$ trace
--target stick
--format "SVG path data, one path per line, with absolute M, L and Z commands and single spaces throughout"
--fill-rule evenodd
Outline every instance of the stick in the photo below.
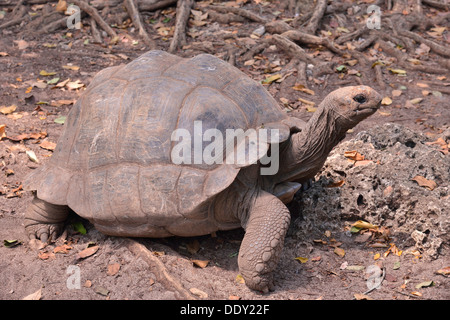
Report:
M 291 58 L 295 58 L 310 64 L 314 65 L 318 63 L 315 59 L 308 55 L 305 50 L 296 44 L 292 41 L 281 35 L 275 34 L 272 38 L 272 42 L 278 47 L 287 53 Z
M 221 13 L 230 13 L 230 12 L 256 22 L 260 23 L 264 23 L 264 24 L 268 22 L 265 18 L 263 18 L 256 14 L 247 10 L 240 8 L 229 7 L 213 5 L 211 5 L 207 7 Z
M 102 29 L 107 32 L 107 33 L 111 38 L 111 43 L 117 43 L 118 39 L 118 37 L 115 31 L 105 22 L 96 9 L 85 2 L 80 0 L 71 0 L 72 3 L 76 5 L 82 10 L 84 11 L 91 16 Z
M 430 40 L 424 38 L 419 35 L 407 30 L 402 30 L 398 31 L 400 35 L 413 39 L 414 41 L 422 43 L 428 46 L 436 53 L 442 56 L 449 57 L 450 57 L 450 49 L 449 49 L 434 42 Z
M 318 0 L 316 7 L 314 9 L 314 13 L 311 18 L 305 29 L 308 33 L 315 34 L 316 31 L 318 27 L 319 23 L 323 16 L 326 11 L 327 5 L 327 0 Z
M 423 4 L 425 4 L 432 7 L 445 10 L 450 10 L 450 5 L 448 2 L 448 1 L 441 2 L 430 0 L 422 0 Z
M 97 25 L 95 21 L 91 16 L 90 19 L 91 32 L 94 39 L 94 43 L 102 43 L 102 40 L 101 35 L 97 27 Z
M 175 31 L 168 52 L 171 53 L 175 52 L 178 48 L 180 46 L 186 43 L 186 34 L 185 36 L 186 25 L 188 21 L 191 9 L 194 3 L 194 0 L 179 0 L 177 4 L 176 14 L 176 18 Z
M 127 248 L 134 254 L 138 257 L 141 257 L 149 266 L 159 282 L 168 287 L 168 289 L 176 290 L 182 297 L 182 299 L 192 300 L 196 300 L 182 285 L 171 276 L 162 262 L 143 245 L 135 240 L 126 237 L 125 241 Z
M 282 35 L 289 39 L 289 40 L 307 44 L 321 45 L 329 49 L 330 51 L 339 55 L 343 55 L 343 51 L 336 48 L 329 40 L 330 39 L 320 37 L 302 32 L 297 30 L 291 30 L 283 33 Z
M 135 0 L 125 0 L 124 3 L 130 17 L 135 27 L 138 28 L 139 35 L 142 37 L 145 44 L 151 48 L 149 49 L 154 49 L 155 45 L 153 41 L 152 41 L 147 33 L 143 24 L 142 19 L 137 8 Z

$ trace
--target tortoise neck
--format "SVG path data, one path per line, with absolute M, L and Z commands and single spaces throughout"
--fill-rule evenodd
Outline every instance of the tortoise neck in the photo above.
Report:
M 341 126 L 332 108 L 321 105 L 306 125 L 305 129 L 298 133 L 292 135 L 284 151 L 280 155 L 280 169 L 276 179 L 277 183 L 289 181 L 303 182 L 314 177 L 315 174 L 319 171 L 326 159 L 330 151 L 344 138 L 348 128 Z

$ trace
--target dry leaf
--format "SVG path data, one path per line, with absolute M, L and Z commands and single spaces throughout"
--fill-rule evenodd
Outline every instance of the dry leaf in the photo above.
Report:
M 408 73 L 404 70 L 400 69 L 396 69 L 388 68 L 388 70 L 395 74 L 401 75 L 405 75 Z
M 48 72 L 45 70 L 41 70 L 39 74 L 42 76 L 51 76 L 56 74 L 56 72 Z
M 437 274 L 446 275 L 450 275 L 450 266 L 444 268 L 437 270 L 439 271 L 436 271 Z
M 270 76 L 263 80 L 262 81 L 261 83 L 264 84 L 271 84 L 273 82 L 278 80 L 282 78 L 282 75 L 280 74 L 277 74 Z
M 39 163 L 39 161 L 35 153 L 31 150 L 27 150 L 26 153 L 26 154 L 30 160 L 36 163 Z
M 231 300 L 240 300 L 241 298 L 241 297 L 233 295 L 230 295 L 228 299 Z
M 413 291 L 412 293 L 411 291 L 411 294 L 416 296 L 420 297 L 423 295 L 421 293 L 417 291 Z
M 365 159 L 366 158 L 355 150 L 351 150 L 353 151 L 346 151 L 344 152 L 344 156 L 349 159 L 355 161 L 361 161 Z
M 315 95 L 315 92 L 312 90 L 305 87 L 305 86 L 301 84 L 297 84 L 293 87 L 292 87 L 294 90 L 299 91 L 306 93 L 310 95 Z
M 315 104 L 314 102 L 306 99 L 300 98 L 298 98 L 298 102 L 299 101 L 303 103 L 309 105 L 314 106 Z
M 72 247 L 66 244 L 61 245 L 63 246 L 58 246 L 54 248 L 53 253 L 58 253 L 67 254 L 69 249 L 70 251 L 72 248 Z
M 65 65 L 64 64 L 63 69 L 74 70 L 72 71 L 77 71 L 81 68 L 79 66 L 69 65 Z
M 64 13 L 67 9 L 67 2 L 64 0 L 59 0 L 59 1 L 56 6 L 55 9 L 55 11 Z
M 354 296 L 356 300 L 374 300 L 374 299 L 364 294 L 359 294 L 355 293 Z
M 0 108 L 0 112 L 6 115 L 6 114 L 10 114 L 14 112 L 17 108 L 17 106 L 16 105 L 12 105 L 8 107 L 4 107 Z
M 397 97 L 401 95 L 402 94 L 402 90 L 393 90 L 392 92 L 392 96 L 395 97 Z
M 117 274 L 121 267 L 119 263 L 112 263 L 114 264 L 109 264 L 107 268 L 107 275 L 113 276 Z
M 362 220 L 359 220 L 352 224 L 352 226 L 353 226 L 360 229 L 372 229 L 377 228 L 377 226 L 370 223 Z
M 425 88 L 429 87 L 429 85 L 425 83 L 417 83 L 416 85 L 421 88 Z
M 84 86 L 84 84 L 79 82 L 81 81 L 79 80 L 77 80 L 73 82 L 68 82 L 66 85 L 67 88 L 69 88 L 69 90 L 73 90 L 78 89 Z
M 359 160 L 361 161 L 356 161 L 354 165 L 354 167 L 360 166 L 367 165 L 373 162 L 372 160 Z
M 77 258 L 79 259 L 83 259 L 88 257 L 94 254 L 98 251 L 99 247 L 100 246 L 93 246 L 85 249 L 78 253 Z
M 243 275 L 238 274 L 236 277 L 235 281 L 238 283 L 243 284 L 245 284 L 245 281 L 243 277 L 241 276 Z
M 8 56 L 9 54 L 6 52 L 0 52 L 0 57 Z
M 337 247 L 334 249 L 334 253 L 341 257 L 344 257 L 345 255 L 345 250 L 341 248 Z
M 196 266 L 201 268 L 205 268 L 209 263 L 209 260 L 191 260 L 195 267 Z
M 374 260 L 378 260 L 381 256 L 381 255 L 382 254 L 378 253 L 374 255 Z
M 432 180 L 429 180 L 422 176 L 417 175 L 412 179 L 410 180 L 416 181 L 421 187 L 425 187 L 431 191 L 437 187 L 437 183 Z
M 42 295 L 42 288 L 40 288 L 40 289 L 33 293 L 29 295 L 28 295 L 21 300 L 40 300 Z
M 19 50 L 21 50 L 25 49 L 30 45 L 24 40 L 13 40 L 14 43 L 18 46 Z
M 44 149 L 45 149 L 53 151 L 56 147 L 56 143 L 46 140 L 44 140 L 39 146 Z
M 388 105 L 392 104 L 392 101 L 390 97 L 384 97 L 381 102 L 382 105 Z
M 6 137 L 5 128 L 6 130 L 6 125 L 2 124 L 0 126 L 0 140 L 1 140 Z
M 305 264 L 308 260 L 308 258 L 304 257 L 295 257 L 297 258 L 293 258 L 303 264 L 304 262 Z
M 345 180 L 340 180 L 340 181 L 332 183 L 324 187 L 329 188 L 340 187 L 345 184 Z

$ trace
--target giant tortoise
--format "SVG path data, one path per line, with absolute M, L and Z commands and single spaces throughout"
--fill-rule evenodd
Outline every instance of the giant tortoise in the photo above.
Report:
M 203 54 L 187 59 L 159 51 L 150 51 L 126 65 L 107 68 L 98 73 L 71 110 L 53 155 L 45 165 L 35 170 L 26 180 L 25 188 L 34 192 L 34 197 L 25 215 L 25 227 L 29 237 L 48 241 L 59 234 L 71 210 L 91 222 L 100 231 L 108 235 L 134 237 L 198 236 L 241 227 L 246 230 L 238 256 L 239 270 L 249 288 L 266 292 L 273 288 L 272 273 L 279 260 L 291 216 L 286 206 L 300 187 L 319 171 L 332 148 L 344 138 L 348 130 L 375 112 L 380 105 L 381 97 L 376 91 L 364 85 L 344 87 L 329 93 L 307 123 L 288 115 L 262 86 L 231 65 L 211 55 Z M 237 135 L 225 143 L 212 144 L 222 137 L 216 133 L 233 132 Z M 202 151 L 210 150 L 209 161 L 202 161 Z M 249 147 L 240 147 L 244 145 L 257 145 L 258 153 Z

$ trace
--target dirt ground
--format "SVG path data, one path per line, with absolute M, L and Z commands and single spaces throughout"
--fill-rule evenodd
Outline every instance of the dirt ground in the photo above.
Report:
M 292 221 L 280 263 L 275 274 L 275 291 L 265 294 L 249 290 L 240 278 L 237 263 L 237 255 L 244 231 L 236 230 L 192 238 L 144 239 L 131 240 L 102 235 L 87 222 L 75 216 L 71 219 L 64 238 L 38 250 L 29 243 L 23 228 L 23 216 L 32 195 L 22 190 L 25 176 L 48 160 L 62 131 L 64 118 L 96 73 L 104 68 L 129 62 L 148 50 L 133 25 L 129 23 L 115 29 L 119 36 L 118 44 L 94 44 L 87 22 L 81 30 L 59 29 L 53 32 L 37 34 L 26 29 L 27 23 L 0 29 L 0 164 L 0 299 L 11 300 L 30 298 L 46 300 L 69 299 L 73 300 L 96 299 L 190 299 L 345 300 L 370 298 L 380 300 L 444 300 L 450 298 L 449 274 L 450 254 L 448 245 L 443 245 L 436 257 L 431 258 L 407 244 L 395 243 L 396 247 L 406 252 L 385 254 L 389 241 L 382 247 L 371 247 L 354 235 L 349 237 L 348 225 L 359 219 L 339 220 L 337 228 L 319 235 L 315 233 L 299 238 L 296 232 L 301 215 L 296 204 L 291 204 Z M 406 69 L 393 60 L 381 69 L 383 83 L 378 82 L 371 65 L 353 67 L 346 63 L 349 59 L 312 46 L 305 46 L 306 51 L 320 60 L 331 61 L 363 75 L 335 70 L 331 73 L 314 78 L 307 70 L 307 88 L 315 94 L 293 89 L 299 72 L 286 70 L 291 60 L 287 53 L 273 45 L 252 56 L 235 55 L 233 64 L 256 81 L 281 73 L 282 78 L 264 85 L 291 115 L 307 120 L 313 112 L 311 105 L 298 102 L 298 97 L 318 103 L 331 91 L 342 86 L 363 83 L 373 87 L 387 98 L 380 110 L 349 133 L 346 140 L 354 139 L 359 132 L 389 122 L 396 123 L 423 134 L 432 141 L 450 127 L 450 72 L 430 73 L 413 70 L 397 73 L 387 69 Z M 252 21 L 218 23 L 207 17 L 188 31 L 187 44 L 176 51 L 179 56 L 190 57 L 207 51 L 229 61 L 230 46 L 251 48 L 256 45 L 255 38 L 249 35 L 262 24 Z M 147 28 L 158 49 L 168 50 L 172 34 L 164 36 L 160 28 L 172 28 L 175 23 L 175 6 L 145 14 L 145 21 L 150 21 Z M 238 5 L 271 19 L 293 18 L 292 13 L 280 7 L 279 2 L 251 1 L 237 1 Z M 415 53 L 411 57 L 429 63 L 440 62 L 443 57 L 414 42 Z M 441 36 L 430 38 L 449 50 L 449 29 L 436 30 Z M 322 22 L 322 30 L 331 25 L 341 21 L 339 15 L 326 15 Z M 0 24 L 7 20 L 11 9 L 0 1 Z M 425 13 L 432 18 L 446 11 L 423 6 Z M 377 47 L 368 53 L 382 61 L 384 51 Z M 86 235 L 74 230 L 73 222 L 81 223 L 87 230 Z M 382 281 L 378 288 L 367 292 L 373 279 Z M 43 8 L 36 5 L 27 7 L 30 13 L 40 13 Z M 356 26 L 349 21 L 342 28 L 353 30 Z M 448 147 L 441 152 L 449 160 Z M 222 36 L 237 33 L 239 38 Z M 397 230 L 393 226 L 390 231 L 394 236 Z M 92 250 L 81 258 L 87 248 Z

